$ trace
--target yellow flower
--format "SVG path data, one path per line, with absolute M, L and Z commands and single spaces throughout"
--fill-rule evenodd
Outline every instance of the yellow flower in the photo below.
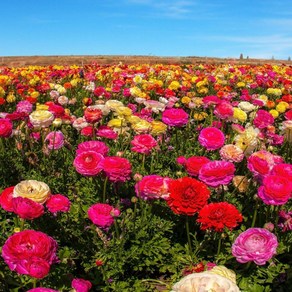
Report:
M 34 180 L 26 180 L 17 184 L 14 188 L 13 192 L 13 196 L 14 198 L 18 197 L 27 198 L 41 204 L 44 204 L 51 194 L 49 186 L 46 183 Z
M 141 121 L 141 118 L 137 117 L 139 116 L 132 115 L 131 116 L 127 116 L 125 117 L 127 121 L 128 122 L 132 124 L 133 124 L 137 123 Z
M 246 86 L 247 85 L 243 82 L 241 81 L 237 83 L 237 87 L 241 88 Z
M 136 83 L 141 83 L 143 79 L 141 76 L 141 75 L 138 74 L 134 76 L 136 77 L 132 78 L 134 79 L 132 80 Z
M 131 116 L 132 114 L 132 110 L 130 108 L 123 106 L 119 106 L 121 107 L 116 107 L 115 109 L 115 113 L 120 116 Z
M 152 121 L 151 123 L 152 129 L 151 127 L 151 131 L 150 133 L 155 136 L 158 135 L 164 134 L 165 133 L 167 129 L 167 125 L 160 121 Z
M 35 91 L 33 91 L 30 95 L 34 98 L 38 98 L 40 94 L 39 92 Z
M 36 107 L 36 111 L 43 110 L 48 110 L 49 108 L 49 106 L 47 105 L 41 104 L 37 104 Z
M 0 85 L 0 97 L 3 97 L 5 95 L 5 91 Z
M 198 93 L 203 94 L 207 94 L 209 90 L 208 89 L 207 87 L 202 87 L 198 89 L 197 88 Z
M 281 96 L 282 94 L 282 90 L 278 88 L 268 88 L 267 90 L 267 94 L 269 94 L 277 96 Z
M 12 103 L 15 102 L 16 98 L 16 97 L 13 93 L 9 93 L 7 97 L 6 96 L 6 100 L 8 103 Z
M 187 104 L 191 102 L 191 98 L 187 97 L 189 96 L 185 96 L 183 97 L 182 97 L 181 101 L 183 104 Z
M 132 128 L 135 132 L 140 134 L 141 133 L 147 133 L 151 131 L 152 127 L 152 126 L 148 121 L 141 119 L 140 122 L 133 124 L 132 123 Z
M 273 109 L 268 112 L 275 118 L 277 118 L 279 116 L 279 112 L 276 110 Z
M 195 112 L 193 116 L 193 118 L 197 121 L 202 121 L 209 115 L 205 112 Z
M 49 127 L 54 119 L 54 115 L 50 112 L 46 110 L 35 110 L 37 111 L 33 111 L 29 116 L 30 121 L 35 128 L 44 128 Z
M 168 89 L 172 90 L 176 90 L 180 87 L 180 83 L 177 81 L 172 81 L 168 87 Z
M 197 88 L 207 85 L 207 81 L 205 80 L 201 81 L 199 81 L 196 85 Z
M 59 128 L 62 124 L 62 119 L 61 118 L 57 118 L 52 122 L 54 123 L 52 123 L 55 128 Z
M 110 120 L 107 125 L 107 126 L 115 128 L 120 128 L 124 126 L 126 126 L 125 120 L 123 119 L 122 119 L 117 118 Z
M 286 111 L 287 107 L 283 104 L 279 103 L 276 107 L 276 110 L 280 113 L 284 113 Z
M 112 100 L 108 100 L 105 104 L 106 106 L 112 110 L 114 110 L 119 107 L 124 106 L 124 104 L 122 102 L 117 100 L 111 99 Z
M 246 112 L 245 112 L 239 108 L 235 107 L 234 110 L 233 114 L 233 118 L 241 122 L 245 122 L 247 118 L 247 116 Z
M 236 284 L 236 276 L 235 272 L 229 269 L 224 266 L 215 266 L 214 268 L 209 271 L 212 273 L 216 273 L 214 274 L 220 275 L 228 279 L 234 283 Z

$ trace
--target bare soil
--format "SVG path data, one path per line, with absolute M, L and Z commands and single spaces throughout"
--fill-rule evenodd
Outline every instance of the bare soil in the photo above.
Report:
M 247 59 L 218 58 L 200 57 L 191 56 L 187 57 L 169 57 L 130 55 L 104 55 L 64 56 L 12 56 L 0 57 L 0 66 L 17 67 L 25 67 L 31 65 L 43 66 L 52 65 L 76 65 L 81 66 L 94 63 L 102 65 L 108 65 L 121 63 L 128 64 L 167 64 L 198 64 L 207 63 L 222 64 L 226 63 L 233 64 L 253 64 L 257 65 L 264 64 L 284 64 L 292 66 L 292 61 L 282 60 Z

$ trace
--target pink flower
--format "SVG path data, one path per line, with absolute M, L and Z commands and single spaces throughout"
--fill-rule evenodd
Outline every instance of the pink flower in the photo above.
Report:
M 5 210 L 9 212 L 13 212 L 12 198 L 14 187 L 15 186 L 10 186 L 12 187 L 5 188 L 2 192 L 0 196 L 0 206 Z
M 70 208 L 71 203 L 69 199 L 66 197 L 60 194 L 54 194 L 56 195 L 51 195 L 49 199 L 46 202 L 46 206 L 51 213 L 64 212 L 68 212 Z
M 61 105 L 56 105 L 58 104 L 51 103 L 49 106 L 48 112 L 49 111 L 53 114 L 55 118 L 61 118 L 64 114 L 65 110 L 64 109 Z
M 288 178 L 291 182 L 292 180 L 292 164 L 283 163 L 279 163 L 279 164 L 274 165 L 273 170 L 272 168 L 271 174 L 279 175 Z
M 44 213 L 44 208 L 42 204 L 33 201 L 33 200 L 26 198 L 21 197 L 17 197 L 12 199 L 13 212 L 17 214 L 20 218 L 30 220 L 37 218 L 43 215 Z
M 75 160 L 74 158 L 73 164 L 77 172 L 85 176 L 94 176 L 101 172 L 102 168 L 102 163 L 104 159 L 104 157 L 100 154 L 95 151 L 91 150 L 87 150 L 89 151 L 84 151 L 76 155 Z
M 34 288 L 27 291 L 28 292 L 59 292 L 58 290 L 50 289 L 51 288 L 37 287 L 39 288 Z
M 119 210 L 115 208 L 108 204 L 98 203 L 97 203 L 93 205 L 88 209 L 88 216 L 91 221 L 96 225 L 99 227 L 104 228 L 109 228 L 114 222 L 114 217 L 119 216 L 120 212 Z
M 216 150 L 220 148 L 224 145 L 225 139 L 225 137 L 222 131 L 214 127 L 208 127 L 203 129 L 202 129 L 199 135 L 198 140 L 200 144 L 208 150 Z
M 232 246 L 232 254 L 238 262 L 243 263 L 254 261 L 258 265 L 263 265 L 275 255 L 278 244 L 277 237 L 272 233 L 266 229 L 262 228 L 249 228 L 238 236 Z
M 228 102 L 224 101 L 221 101 L 220 103 L 216 105 L 214 112 L 215 116 L 223 120 L 227 119 L 233 116 L 233 112 L 234 112 L 232 105 Z
M 108 155 L 109 149 L 107 145 L 103 142 L 99 141 L 92 140 L 94 141 L 86 141 L 79 144 L 78 145 L 76 152 L 78 154 L 82 153 L 80 152 L 91 150 L 101 154 L 101 155 L 106 156 Z
M 263 184 L 258 190 L 258 196 L 262 199 L 265 204 L 272 205 L 282 205 L 288 202 L 288 201 L 291 197 L 292 193 L 292 182 L 287 178 L 283 176 L 275 175 L 268 175 L 264 178 L 263 183 Z
M 95 133 L 97 132 L 96 128 L 95 128 L 91 126 L 87 126 L 83 128 L 82 127 L 80 134 L 81 132 L 81 135 L 92 138 L 94 133 L 95 131 Z
M 171 180 L 170 178 L 166 177 L 165 178 L 158 175 L 147 175 L 149 176 L 144 176 L 141 181 L 137 182 L 135 186 L 135 190 L 137 197 L 140 197 L 145 200 L 156 199 L 167 199 L 169 194 L 168 187 L 169 189 L 169 183 Z
M 213 187 L 217 187 L 221 185 L 225 185 L 229 184 L 234 176 L 235 171 L 235 167 L 232 162 L 222 161 L 212 161 L 207 163 L 202 166 L 199 172 L 199 179 L 205 183 L 209 186 Z
M 157 142 L 150 134 L 139 134 L 141 135 L 136 135 L 131 142 L 131 144 L 133 147 L 132 146 L 131 151 L 139 153 L 148 154 L 150 154 L 151 150 L 155 147 L 156 147 L 158 143 Z
M 45 267 L 47 266 L 44 262 L 50 265 L 54 263 L 58 260 L 56 255 L 57 247 L 57 242 L 52 238 L 44 233 L 38 231 L 30 230 L 25 230 L 14 234 L 7 239 L 2 249 L 2 256 L 4 260 L 11 270 L 21 274 L 25 274 L 35 276 L 37 275 L 37 268 L 45 275 Z
M 230 161 L 231 162 L 240 162 L 242 161 L 244 157 L 244 153 L 241 148 L 240 148 L 235 145 L 231 144 L 226 144 L 228 145 L 224 145 L 220 150 L 220 156 L 222 160 Z
M 254 117 L 253 123 L 257 128 L 262 129 L 263 129 L 274 123 L 274 119 L 272 115 L 268 112 L 264 110 L 258 110 L 255 119 Z
M 60 131 L 54 131 L 52 132 L 51 132 L 46 136 L 45 141 L 46 142 L 48 143 L 47 148 L 51 150 L 56 150 L 62 148 L 64 144 L 64 140 L 65 138 L 62 132 Z
M 106 138 L 112 140 L 113 140 L 117 139 L 118 135 L 116 132 L 109 127 L 107 126 L 100 126 L 97 131 L 97 136 Z
M 76 292 L 87 292 L 91 289 L 92 285 L 90 281 L 83 279 L 79 278 L 75 278 L 75 280 L 74 278 L 71 284 L 72 288 L 75 289 Z
M 188 122 L 188 114 L 182 109 L 178 109 L 172 108 L 170 109 L 166 109 L 162 114 L 162 120 L 166 125 L 171 126 L 177 127 L 181 127 L 187 124 Z
M 33 257 L 26 260 L 20 261 L 18 269 L 18 273 L 28 275 L 35 278 L 41 279 L 48 275 L 48 274 L 50 270 L 50 264 L 45 260 L 41 258 L 34 256 Z
M 260 179 L 261 179 L 265 176 L 270 173 L 275 164 L 274 157 L 274 155 L 269 152 L 264 150 L 260 150 L 260 151 L 255 152 L 248 158 L 248 162 L 247 166 L 249 170 L 253 173 L 253 175 Z
M 187 159 L 185 164 L 185 168 L 187 172 L 190 176 L 198 176 L 199 174 L 199 172 L 202 166 L 211 161 L 206 157 L 204 156 L 192 156 Z
M 13 126 L 12 122 L 8 119 L 4 118 L 1 119 L 0 117 L 0 137 L 4 137 L 5 138 L 10 137 L 12 133 Z
M 278 225 L 284 233 L 286 231 L 291 231 L 292 229 L 292 211 L 289 211 L 287 212 L 283 210 L 281 210 L 278 215 L 279 215 L 279 220 Z
M 110 156 L 112 157 L 105 157 L 102 164 L 103 170 L 110 181 L 115 182 L 119 181 L 124 182 L 129 179 L 130 179 L 130 175 L 132 170 L 131 165 L 128 159 L 120 157 L 114 156 Z
M 27 114 L 30 114 L 31 113 L 33 109 L 33 105 L 28 101 L 24 100 L 20 101 L 19 101 L 16 106 L 16 111 L 19 112 L 23 112 Z

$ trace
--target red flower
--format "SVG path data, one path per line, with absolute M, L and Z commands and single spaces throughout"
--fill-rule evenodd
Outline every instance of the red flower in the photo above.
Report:
M 14 187 L 15 186 L 10 186 L 12 187 L 5 188 L 0 195 L 0 206 L 5 210 L 9 212 L 13 212 L 12 198 Z
M 86 108 L 84 112 L 84 116 L 85 120 L 89 123 L 94 123 L 99 122 L 102 118 L 102 111 L 98 108 L 91 106 L 90 106 Z
M 203 230 L 210 229 L 214 230 L 218 232 L 222 232 L 226 226 L 230 230 L 234 229 L 243 219 L 241 213 L 237 210 L 235 206 L 226 202 L 220 202 L 218 203 L 212 203 L 204 206 L 199 212 L 197 222 L 201 223 L 201 229 Z
M 170 207 L 174 213 L 192 216 L 193 215 L 200 210 L 205 206 L 210 195 L 210 191 L 205 184 L 193 178 L 188 177 L 184 177 L 170 182 L 169 191 L 169 198 L 167 199 L 167 203 Z

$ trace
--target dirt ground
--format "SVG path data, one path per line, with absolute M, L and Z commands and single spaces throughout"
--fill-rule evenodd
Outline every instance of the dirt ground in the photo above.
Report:
M 0 66 L 17 67 L 25 67 L 31 65 L 37 65 L 41 66 L 52 65 L 76 65 L 81 66 L 94 63 L 102 65 L 113 64 L 117 64 L 121 62 L 125 64 L 140 64 L 144 63 L 157 64 L 195 64 L 210 63 L 221 64 L 225 63 L 236 64 L 276 64 L 284 64 L 292 66 L 292 61 L 284 60 L 245 59 L 218 58 L 200 57 L 169 57 L 147 56 L 141 56 L 113 55 L 115 56 L 107 55 L 97 55 L 95 56 L 92 55 L 88 56 L 22 56 L 0 57 Z

